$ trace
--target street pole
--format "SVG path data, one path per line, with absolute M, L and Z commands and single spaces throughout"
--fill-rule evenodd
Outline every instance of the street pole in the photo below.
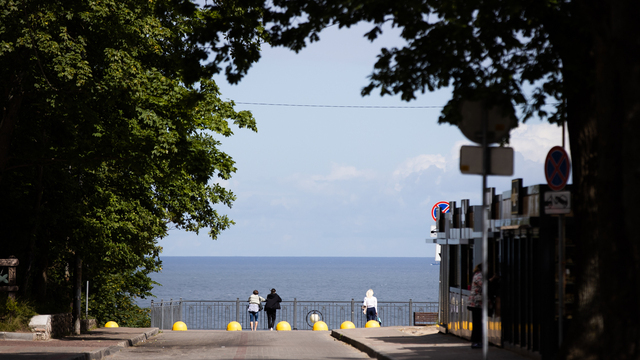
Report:
M 560 214 L 558 217 L 558 286 L 558 330 L 559 334 L 558 341 L 558 346 L 561 347 L 563 340 L 563 333 L 564 299 L 564 240 L 563 225 L 564 215 Z
M 558 341 L 558 347 L 562 346 L 563 338 L 564 295 L 564 245 L 564 238 L 563 225 L 564 215 L 559 213 L 558 222 L 558 328 L 559 334 Z M 562 148 L 565 149 L 565 123 L 563 120 L 562 125 Z
M 488 110 L 483 108 L 482 117 L 482 141 L 483 161 L 482 170 L 483 168 L 482 179 L 482 211 L 483 215 L 482 228 L 482 276 L 483 280 L 482 285 L 482 338 L 483 360 L 487 360 L 488 358 L 488 274 L 488 228 L 489 216 L 487 202 L 487 175 L 489 171 L 489 153 L 487 136 Z

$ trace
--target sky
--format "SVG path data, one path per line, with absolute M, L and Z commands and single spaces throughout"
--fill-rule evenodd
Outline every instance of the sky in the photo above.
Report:
M 296 53 L 286 49 L 265 47 L 261 59 L 238 85 L 229 85 L 222 76 L 216 79 L 224 99 L 236 101 L 236 110 L 250 110 L 256 119 L 259 132 L 235 128 L 233 137 L 220 137 L 221 148 L 235 160 L 238 170 L 230 180 L 220 182 L 238 197 L 232 208 L 217 206 L 218 211 L 227 215 L 237 223 L 212 241 L 204 230 L 198 235 L 174 229 L 158 244 L 164 248 L 161 256 L 308 256 L 369 257 L 433 257 L 436 249 L 430 238 L 431 210 L 435 202 L 468 199 L 472 205 L 481 205 L 482 176 L 462 175 L 459 169 L 459 154 L 461 145 L 473 145 L 456 126 L 437 124 L 441 109 L 451 97 L 451 89 L 416 94 L 418 99 L 407 103 L 398 96 L 360 95 L 361 89 L 366 85 L 381 47 L 401 46 L 402 41 L 394 29 L 387 29 L 381 39 L 371 43 L 362 36 L 368 28 L 362 25 L 346 29 L 330 28 L 321 34 L 321 40 Z M 562 128 L 533 118 L 512 130 L 510 144 L 515 150 L 513 176 L 489 176 L 488 185 L 500 193 L 510 189 L 511 179 L 522 178 L 525 186 L 545 183 L 543 164 L 549 149 L 562 143 Z M 321 107 L 255 105 L 255 103 L 305 105 L 405 107 L 395 108 Z

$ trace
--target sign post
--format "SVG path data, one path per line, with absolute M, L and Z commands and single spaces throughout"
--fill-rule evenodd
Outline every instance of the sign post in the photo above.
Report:
M 553 191 L 544 195 L 545 213 L 550 214 L 558 214 L 558 316 L 558 333 L 559 347 L 562 343 L 563 337 L 564 297 L 564 228 L 564 214 L 570 212 L 570 192 L 561 192 L 566 185 L 570 174 L 571 168 L 569 157 L 563 147 L 555 146 L 548 153 L 544 164 L 545 176 L 548 185 Z
M 461 149 L 461 158 L 460 169 L 463 174 L 482 174 L 482 274 L 484 280 L 488 279 L 488 242 L 489 210 L 487 196 L 487 175 L 513 175 L 513 152 L 508 150 L 500 150 L 492 151 L 488 144 L 499 142 L 507 136 L 512 127 L 517 126 L 517 119 L 513 108 L 509 102 L 508 106 L 491 105 L 486 101 L 471 101 L 467 100 L 462 103 L 460 111 L 462 117 L 459 127 L 464 135 L 470 140 L 481 145 L 481 149 Z M 488 356 L 488 281 L 483 281 L 482 290 L 482 339 L 483 359 L 486 360 Z
M 8 259 L 0 259 L 0 291 L 4 292 L 8 292 L 9 298 L 15 299 L 15 294 L 18 290 L 18 286 L 16 286 L 16 267 L 18 266 L 19 262 L 17 258 L 10 258 Z

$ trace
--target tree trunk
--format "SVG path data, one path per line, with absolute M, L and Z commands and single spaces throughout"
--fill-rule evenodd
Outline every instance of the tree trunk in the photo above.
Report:
M 594 41 L 592 56 L 594 63 L 593 77 L 582 74 L 591 83 L 584 92 L 593 94 L 590 100 L 585 96 L 581 102 L 574 102 L 574 106 L 588 108 L 590 115 L 581 114 L 570 119 L 570 133 L 573 162 L 577 230 L 575 235 L 579 251 L 577 274 L 578 290 L 577 313 L 566 344 L 564 356 L 570 359 L 638 359 L 640 354 L 640 240 L 636 224 L 640 216 L 640 141 L 636 138 L 640 131 L 640 52 L 637 4 L 628 0 L 586 4 L 592 12 L 591 28 Z
M 82 278 L 82 260 L 79 255 L 76 255 L 75 268 L 74 294 L 73 308 L 73 312 L 74 334 L 79 335 L 81 332 L 81 308 Z
M 32 281 L 33 274 L 39 273 L 39 269 L 45 269 L 40 262 L 44 260 L 39 255 L 41 250 L 39 246 L 36 245 L 40 244 L 38 230 L 42 203 L 43 189 L 43 166 L 39 166 L 38 171 L 37 185 L 35 186 L 36 196 L 33 211 L 33 220 L 32 227 L 29 233 L 29 244 L 27 265 L 23 279 L 22 292 L 26 295 L 34 295 L 32 290 L 35 286 Z M 41 294 L 35 294 L 37 298 Z

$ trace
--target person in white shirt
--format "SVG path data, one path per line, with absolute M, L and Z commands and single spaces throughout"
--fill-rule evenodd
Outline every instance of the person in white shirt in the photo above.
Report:
M 363 306 L 366 310 L 367 321 L 372 320 L 377 320 L 378 315 L 377 306 L 377 298 L 373 296 L 373 291 L 374 290 L 370 289 L 366 292 L 366 296 L 364 299 Z
M 249 304 L 248 306 L 248 310 L 250 317 L 250 321 L 251 331 L 256 331 L 258 327 L 258 322 L 260 307 L 260 303 L 266 301 L 264 298 L 258 295 L 259 294 L 258 290 L 254 290 L 252 296 L 251 294 L 248 300 Z

